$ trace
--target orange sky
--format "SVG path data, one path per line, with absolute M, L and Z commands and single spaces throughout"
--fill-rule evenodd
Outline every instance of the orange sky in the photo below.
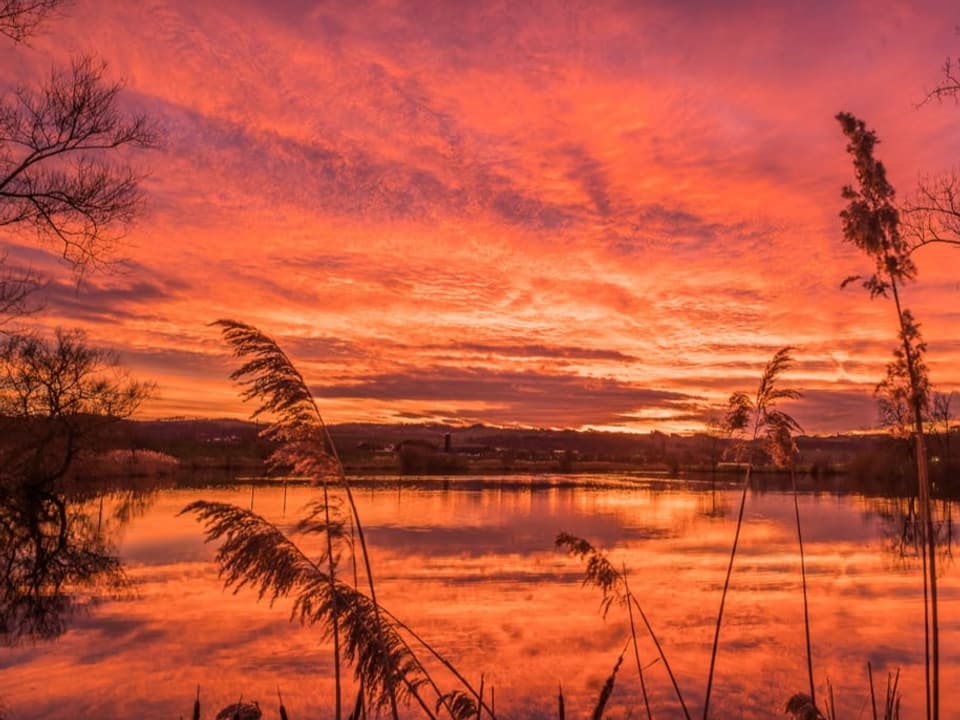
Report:
M 783 344 L 797 345 L 798 365 L 787 379 L 806 394 L 792 409 L 808 432 L 860 429 L 876 424 L 872 393 L 895 341 L 893 307 L 839 281 L 870 266 L 841 240 L 839 187 L 853 178 L 834 113 L 849 109 L 877 129 L 892 183 L 907 196 L 920 174 L 948 171 L 958 156 L 960 110 L 952 104 L 917 106 L 947 56 L 958 51 L 956 9 L 947 3 L 852 2 L 773 4 L 760 2 L 514 3 L 286 3 L 120 2 L 77 0 L 28 47 L 0 46 L 3 86 L 33 81 L 73 52 L 97 52 L 126 83 L 125 104 L 154 116 L 166 131 L 165 149 L 134 158 L 147 172 L 148 210 L 127 238 L 122 267 L 90 276 L 77 293 L 54 248 L 37 248 L 26 234 L 0 232 L 14 263 L 30 264 L 51 277 L 39 323 L 86 329 L 93 343 L 116 348 L 132 373 L 159 385 L 143 416 L 246 414 L 226 376 L 233 365 L 209 322 L 226 316 L 252 323 L 278 338 L 313 384 L 329 422 L 445 420 L 543 426 L 691 430 L 734 389 L 753 389 L 763 363 Z M 919 280 L 906 291 L 907 303 L 923 324 L 933 382 L 943 391 L 960 390 L 960 250 L 928 247 L 918 254 Z

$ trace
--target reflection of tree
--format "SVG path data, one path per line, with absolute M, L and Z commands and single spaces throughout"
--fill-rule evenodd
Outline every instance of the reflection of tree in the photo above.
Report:
M 9 335 L 0 342 L 0 564 L 0 636 L 7 644 L 29 639 L 55 638 L 64 632 L 66 619 L 96 594 L 87 592 L 103 586 L 116 590 L 125 583 L 119 560 L 111 553 L 102 517 L 87 515 L 80 501 L 68 502 L 63 483 L 73 474 L 77 460 L 95 451 L 118 419 L 132 414 L 148 391 L 148 386 L 127 380 L 110 353 L 88 347 L 82 334 L 58 332 L 52 340 L 21 334 Z M 122 524 L 137 511 L 137 494 L 126 494 L 116 505 L 116 521 Z
M 97 519 L 88 515 L 60 494 L 20 484 L 9 484 L 0 488 L 0 562 L 2 566 L 0 585 L 0 637 L 5 644 L 56 638 L 64 632 L 67 620 L 102 591 L 117 592 L 127 585 L 120 561 L 112 552 L 112 548 L 98 528 Z

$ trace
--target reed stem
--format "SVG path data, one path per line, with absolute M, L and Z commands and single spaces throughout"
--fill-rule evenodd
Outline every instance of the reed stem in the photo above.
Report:
M 815 682 L 812 661 L 812 654 L 811 631 L 809 613 L 807 584 L 805 566 L 805 557 L 799 507 L 795 467 L 791 466 L 791 475 L 796 524 L 800 556 L 802 590 L 807 667 L 811 702 L 816 708 Z
M 627 579 L 627 572 L 626 565 L 623 563 L 623 574 L 624 586 L 627 599 L 627 603 L 633 649 L 646 713 L 648 720 L 652 720 L 652 715 L 641 662 L 639 652 L 636 630 L 633 613 L 633 607 L 632 598 Z
M 730 557 L 721 596 L 721 600 L 716 622 L 704 703 L 703 720 L 708 720 L 708 714 L 716 660 L 719 644 L 719 640 L 726 598 L 728 593 L 742 525 L 746 499 L 750 480 L 752 465 L 748 462 L 742 489 L 737 521 L 735 534 L 731 550 Z

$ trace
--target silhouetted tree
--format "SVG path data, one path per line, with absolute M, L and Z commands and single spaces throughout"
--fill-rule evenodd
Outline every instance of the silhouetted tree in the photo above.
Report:
M 130 416 L 147 396 L 152 386 L 128 379 L 112 353 L 89 347 L 82 332 L 58 332 L 51 342 L 32 335 L 13 334 L 0 343 L 0 450 L 0 480 L 7 482 L 25 482 L 34 486 L 46 486 L 65 475 L 79 454 L 92 448 L 104 429 L 118 419 Z
M 905 420 L 912 423 L 915 438 L 921 517 L 926 530 L 928 549 L 924 564 L 924 577 L 927 695 L 927 717 L 939 719 L 939 647 L 935 541 L 933 529 L 924 427 L 924 421 L 929 402 L 929 382 L 923 358 L 926 347 L 912 313 L 901 304 L 901 285 L 916 278 L 916 267 L 911 257 L 913 249 L 902 231 L 901 216 L 895 201 L 895 190 L 886 177 L 885 166 L 873 156 L 878 140 L 874 131 L 867 129 L 865 123 L 851 114 L 842 112 L 836 116 L 848 141 L 846 149 L 852 158 L 858 186 L 843 186 L 842 196 L 849 204 L 840 214 L 845 239 L 866 253 L 874 261 L 874 272 L 862 283 L 872 297 L 892 297 L 898 320 L 900 345 L 894 352 L 894 359 L 888 366 L 886 378 L 877 388 L 888 397 L 888 406 L 907 413 Z M 844 286 L 860 276 L 850 276 L 843 282 Z
M 17 42 L 21 42 L 35 34 L 40 25 L 45 21 L 63 4 L 63 0 L 0 0 L 0 33 Z
M 947 244 L 960 247 L 960 199 L 957 194 L 960 189 L 960 177 L 954 172 L 928 176 L 920 179 L 915 196 L 903 204 L 901 218 L 905 234 L 911 239 L 912 250 L 932 243 Z M 955 62 L 948 57 L 941 69 L 941 79 L 933 89 L 929 91 L 921 104 L 933 101 L 942 102 L 949 99 L 960 102 L 960 79 Z
M 67 70 L 54 69 L 40 89 L 21 88 L 0 102 L 0 226 L 30 227 L 40 240 L 59 244 L 63 257 L 81 272 L 106 257 L 141 205 L 140 175 L 117 151 L 125 147 L 153 147 L 158 141 L 158 133 L 144 115 L 127 115 L 117 106 L 121 84 L 104 81 L 105 65 L 87 56 L 74 59 Z

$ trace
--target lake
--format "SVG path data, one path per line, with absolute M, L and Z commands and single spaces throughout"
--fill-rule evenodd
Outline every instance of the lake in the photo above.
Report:
M 654 477 L 564 475 L 358 480 L 354 493 L 367 534 L 380 603 L 427 639 L 474 682 L 493 690 L 497 715 L 504 718 L 557 718 L 557 689 L 562 686 L 568 718 L 587 717 L 631 633 L 625 609 L 615 604 L 603 619 L 600 590 L 582 586 L 583 564 L 553 547 L 558 531 L 581 535 L 628 569 L 631 588 L 655 629 L 694 717 L 701 713 L 715 619 L 735 526 L 739 491 L 735 483 L 687 482 Z M 238 699 L 258 700 L 266 718 L 276 718 L 278 685 L 291 719 L 333 717 L 331 647 L 320 630 L 289 622 L 290 602 L 258 603 L 254 590 L 224 591 L 197 518 L 177 513 L 197 498 L 249 507 L 288 531 L 320 490 L 307 485 L 239 485 L 158 489 L 141 495 L 89 498 L 73 505 L 121 557 L 130 586 L 115 592 L 95 591 L 96 603 L 84 603 L 90 588 L 77 590 L 80 609 L 54 640 L 25 640 L 0 650 L 0 716 L 7 718 L 190 718 L 196 686 L 200 686 L 204 718 Z M 920 562 L 903 532 L 906 500 L 804 489 L 799 500 L 805 544 L 815 676 L 821 697 L 829 679 L 841 717 L 870 716 L 867 669 L 870 660 L 881 697 L 889 673 L 899 670 L 904 718 L 923 714 L 923 605 Z M 723 627 L 710 716 L 748 718 L 782 717 L 787 697 L 807 689 L 799 557 L 792 494 L 783 490 L 751 491 Z M 942 708 L 948 718 L 960 705 L 960 589 L 947 542 L 941 549 Z M 672 687 L 648 635 L 642 634 L 640 651 L 655 718 L 680 716 Z M 627 650 L 608 708 L 608 718 L 645 717 L 632 650 Z M 296 536 L 309 553 L 319 552 L 318 536 Z M 436 676 L 445 689 L 454 687 L 447 672 L 438 669 Z M 413 706 L 403 716 L 420 716 Z

